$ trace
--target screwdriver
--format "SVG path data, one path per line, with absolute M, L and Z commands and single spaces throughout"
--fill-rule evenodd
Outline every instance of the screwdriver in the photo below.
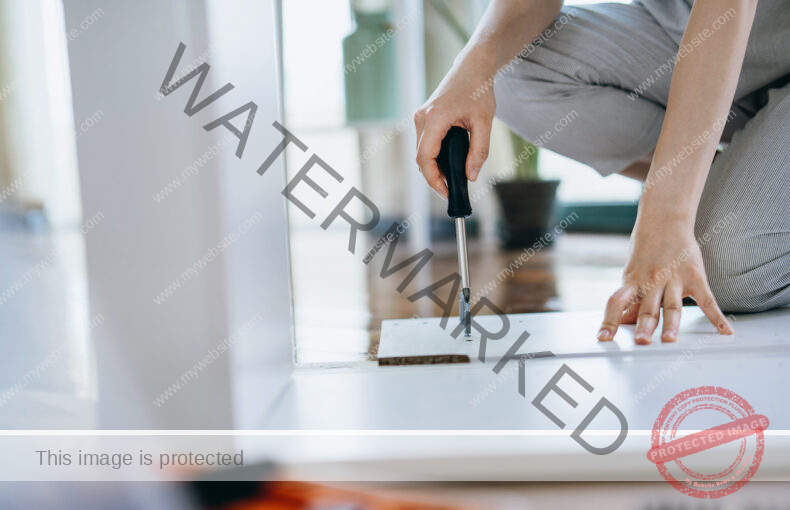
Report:
M 464 335 L 467 340 L 471 340 L 470 289 L 470 282 L 467 247 L 465 218 L 473 214 L 468 194 L 468 184 L 466 174 L 466 161 L 469 150 L 469 133 L 461 127 L 453 126 L 448 132 L 442 141 L 437 163 L 446 180 L 449 193 L 447 215 L 455 220 L 457 249 L 462 288 L 459 298 L 459 319 L 464 325 Z

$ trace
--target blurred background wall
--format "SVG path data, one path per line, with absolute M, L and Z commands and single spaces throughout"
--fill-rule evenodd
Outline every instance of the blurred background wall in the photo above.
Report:
M 10 1 L 0 3 L 0 144 L 0 191 L 19 186 L 19 192 L 10 194 L 5 205 L 19 214 L 45 212 L 48 223 L 56 226 L 78 225 L 81 216 L 71 95 L 66 49 L 67 43 L 62 0 L 30 0 L 25 2 Z

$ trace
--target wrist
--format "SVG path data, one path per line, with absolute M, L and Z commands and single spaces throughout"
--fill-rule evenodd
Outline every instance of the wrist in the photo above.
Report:
M 477 41 L 472 41 L 464 47 L 464 48 L 457 56 L 455 60 L 455 65 L 468 64 L 480 69 L 484 69 L 493 73 L 496 69 L 495 65 L 497 50 L 493 41 L 487 40 L 481 40 Z
M 663 176 L 659 173 L 654 175 L 653 167 L 648 174 L 639 203 L 638 212 L 638 217 L 644 217 L 666 222 L 688 224 L 693 225 L 695 219 L 701 191 L 693 181 L 694 172 L 683 172 L 685 179 L 673 178 L 667 175 Z
M 663 225 L 675 229 L 693 229 L 696 215 L 696 207 L 692 207 L 686 203 L 674 203 L 666 201 L 659 201 L 647 199 L 643 196 L 639 203 L 636 224 Z

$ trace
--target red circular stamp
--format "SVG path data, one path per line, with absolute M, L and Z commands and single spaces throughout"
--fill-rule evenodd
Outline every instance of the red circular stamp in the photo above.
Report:
M 647 453 L 648 460 L 656 464 L 659 471 L 668 483 L 681 493 L 703 499 L 715 499 L 734 493 L 745 485 L 758 470 L 764 451 L 764 431 L 769 425 L 768 417 L 756 413 L 748 402 L 733 392 L 720 387 L 702 386 L 679 393 L 664 406 L 653 427 L 651 448 Z M 680 435 L 682 430 L 700 430 L 686 435 Z

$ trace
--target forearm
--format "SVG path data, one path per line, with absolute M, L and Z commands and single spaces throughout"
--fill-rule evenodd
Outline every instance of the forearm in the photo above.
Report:
M 532 50 L 528 46 L 559 16 L 562 0 L 492 0 L 484 16 L 467 44 L 457 57 L 453 66 L 423 106 L 415 112 L 414 121 L 418 143 L 417 150 L 417 163 L 427 182 L 441 197 L 448 198 L 447 185 L 436 161 L 441 149 L 442 140 L 452 126 L 458 126 L 470 131 L 470 146 L 466 164 L 466 174 L 468 179 L 475 181 L 488 156 L 492 125 L 496 110 L 496 102 L 492 87 L 496 73 L 513 71 L 514 57 Z
M 681 52 L 673 73 L 666 113 L 661 132 L 648 175 L 639 215 L 654 213 L 674 215 L 683 221 L 693 224 L 701 194 L 733 99 L 757 2 L 753 0 L 696 0 L 687 27 L 681 42 Z
M 489 62 L 491 74 L 503 67 L 544 31 L 559 14 L 563 0 L 492 0 L 478 26 L 464 49 L 458 57 L 459 61 L 469 58 L 485 59 Z

